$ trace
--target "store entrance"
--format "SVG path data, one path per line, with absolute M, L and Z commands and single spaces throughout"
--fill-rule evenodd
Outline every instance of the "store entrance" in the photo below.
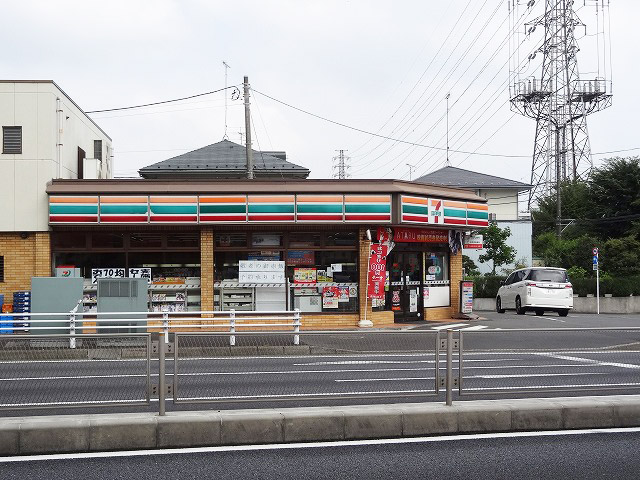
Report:
M 389 289 L 388 296 L 386 300 L 394 313 L 394 318 L 395 322 L 417 321 L 423 319 L 423 311 L 421 291 L 423 274 L 422 271 L 423 267 L 422 252 L 406 252 L 392 251 L 389 269 L 389 280 L 390 284 Z

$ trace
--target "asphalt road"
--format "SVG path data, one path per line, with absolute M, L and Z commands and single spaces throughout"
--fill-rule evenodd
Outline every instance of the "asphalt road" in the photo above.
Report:
M 640 315 L 608 318 L 573 314 L 557 323 L 551 315 L 543 317 L 494 314 L 480 321 L 414 326 L 408 331 L 380 334 L 361 332 L 331 335 L 302 334 L 300 342 L 317 350 L 313 355 L 276 355 L 227 357 L 193 356 L 204 345 L 220 347 L 228 342 L 228 337 L 185 337 L 179 345 L 195 348 L 188 357 L 179 353 L 177 376 L 177 397 L 182 403 L 176 406 L 169 400 L 167 409 L 227 409 L 253 407 L 332 405 L 410 401 L 443 401 L 443 391 L 436 395 L 436 337 L 444 338 L 446 329 L 456 330 L 455 337 L 462 339 L 462 396 L 455 394 L 454 401 L 481 398 L 533 397 L 574 394 L 640 393 L 640 330 L 612 330 L 590 331 L 575 330 L 592 324 L 630 328 L 640 324 Z M 158 361 L 151 361 L 149 380 L 146 359 L 56 360 L 54 352 L 31 347 L 34 360 L 1 360 L 0 368 L 0 416 L 14 416 L 27 414 L 78 413 L 68 408 L 20 410 L 15 407 L 40 407 L 53 404 L 84 403 L 83 412 L 157 411 L 157 403 L 152 400 L 150 405 L 95 407 L 101 403 L 146 403 L 147 383 L 157 384 Z M 291 344 L 290 335 L 271 337 L 238 336 L 238 345 Z M 173 382 L 174 362 L 169 356 L 166 363 L 169 383 Z M 439 377 L 444 377 L 445 353 L 439 352 Z M 459 357 L 457 350 L 453 360 L 454 375 L 458 377 Z M 522 331 L 518 328 L 545 328 L 549 330 Z
M 640 470 L 640 457 L 637 453 L 640 437 L 637 429 L 617 429 L 605 431 L 586 431 L 477 435 L 432 438 L 315 444 L 274 445 L 243 447 L 222 447 L 205 449 L 87 454 L 14 459 L 10 464 L 0 458 L 0 479 L 51 478 L 80 478 L 91 480 L 122 478 L 135 478 L 139 480 L 192 478 L 224 480 L 251 479 L 303 480 L 310 479 L 392 479 L 396 480 L 421 478 L 514 480 L 523 479 L 636 479 Z

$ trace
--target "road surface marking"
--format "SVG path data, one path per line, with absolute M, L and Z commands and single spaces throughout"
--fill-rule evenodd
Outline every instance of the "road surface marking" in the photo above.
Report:
M 603 366 L 612 366 L 621 368 L 632 369 L 640 369 L 640 365 L 625 363 L 613 362 L 609 362 L 590 359 L 579 357 L 570 356 L 562 355 L 554 355 L 542 353 L 538 355 L 547 356 L 558 359 L 574 361 L 582 363 L 602 365 Z
M 472 326 L 458 329 L 458 331 L 475 331 L 485 329 L 489 327 L 485 325 L 475 325 L 477 326 Z
M 467 326 L 470 324 L 463 323 L 460 323 L 456 324 L 452 324 L 437 326 L 431 327 L 431 330 L 437 330 L 435 331 L 443 330 L 452 329 L 456 327 L 460 327 Z
M 640 428 L 605 428 L 597 429 L 517 432 L 470 434 L 461 434 L 441 436 L 363 440 L 276 444 L 203 447 L 119 451 L 58 454 L 0 457 L 0 463 L 11 463 L 62 460 L 71 460 L 103 458 L 134 457 L 235 452 L 245 451 L 296 450 L 311 448 L 338 448 L 364 446 L 424 443 L 482 440 L 509 438 L 546 437 L 590 435 L 622 434 L 634 434 L 640 432 Z
M 478 375 L 464 376 L 463 379 L 470 380 L 479 378 L 482 379 L 495 379 L 518 378 L 541 377 L 571 376 L 596 375 L 606 375 L 606 372 L 589 372 L 573 373 L 548 373 L 534 374 L 490 375 Z M 386 378 L 381 378 L 348 379 L 335 379 L 334 382 L 339 383 L 351 383 L 374 382 L 393 381 L 426 380 L 434 380 L 434 377 L 406 377 Z

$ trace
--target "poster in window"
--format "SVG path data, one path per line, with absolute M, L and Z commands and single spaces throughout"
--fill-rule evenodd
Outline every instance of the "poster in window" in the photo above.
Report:
M 410 313 L 414 313 L 418 311 L 418 289 L 411 289 L 409 293 L 409 309 Z
M 315 264 L 315 252 L 312 250 L 288 250 L 287 253 L 287 260 L 286 258 L 287 265 L 294 266 L 311 266 Z
M 335 286 L 325 286 L 322 292 L 323 304 L 323 308 L 326 309 L 338 308 L 338 306 L 340 295 L 340 288 Z
M 349 302 L 349 287 L 337 287 L 339 291 L 338 301 L 341 303 L 345 302 Z
M 98 279 L 103 278 L 125 278 L 125 268 L 97 268 L 92 270 L 92 284 L 96 284 Z
M 400 292 L 399 290 L 395 290 L 393 291 L 392 292 L 392 297 L 391 301 L 392 305 L 392 311 L 400 311 L 401 309 L 401 299 Z
M 152 276 L 151 272 L 151 268 L 146 267 L 144 268 L 129 268 L 129 277 L 132 278 L 146 278 L 148 283 L 149 283 L 150 285 Z
M 294 268 L 294 283 L 316 283 L 317 278 L 316 273 L 316 268 Z

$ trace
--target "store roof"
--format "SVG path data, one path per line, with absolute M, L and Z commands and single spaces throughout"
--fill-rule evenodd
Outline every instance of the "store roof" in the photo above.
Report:
M 418 178 L 414 182 L 443 185 L 462 188 L 485 189 L 489 189 L 496 188 L 500 189 L 509 188 L 523 190 L 531 190 L 531 185 L 517 181 L 467 170 L 456 167 L 447 166 Z
M 241 178 L 246 176 L 247 163 L 246 158 L 246 147 L 227 140 L 222 141 L 142 168 L 138 171 L 142 177 L 149 179 L 165 178 L 169 177 L 192 178 Z M 253 150 L 254 170 L 254 177 L 259 178 L 282 179 L 287 178 L 306 178 L 310 173 L 309 169 L 286 161 L 286 152 L 262 152 Z
M 240 180 L 226 179 L 221 181 L 185 179 L 126 179 L 94 180 L 56 179 L 47 184 L 47 194 L 99 194 L 103 195 L 114 194 L 201 194 L 290 193 L 312 193 L 355 194 L 398 193 L 431 196 L 440 198 L 465 200 L 486 204 L 486 200 L 467 190 L 458 188 L 399 180 L 377 179 L 350 179 L 346 180 L 326 179 L 288 179 L 272 181 L 262 179 L 248 180 Z

